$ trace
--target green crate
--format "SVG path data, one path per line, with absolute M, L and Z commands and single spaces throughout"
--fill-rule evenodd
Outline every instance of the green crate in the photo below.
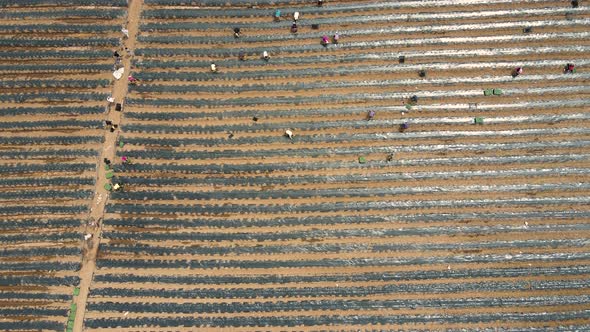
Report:
M 493 94 L 493 89 L 486 89 L 485 91 L 484 89 L 484 94 L 485 96 L 489 96 Z
M 80 288 L 79 287 L 75 287 L 73 291 L 73 295 L 76 296 L 78 296 L 80 292 Z
M 474 123 L 477 124 L 483 124 L 484 122 L 484 121 L 483 117 L 475 117 L 474 119 Z
M 120 143 L 119 141 L 119 147 L 122 148 L 124 147 L 125 143 L 121 141 Z
M 105 176 L 107 178 L 105 179 L 109 179 L 113 178 L 114 174 L 113 172 L 107 172 Z
M 109 165 L 105 164 L 104 166 L 106 171 L 109 171 L 111 169 Z
M 75 312 L 77 309 L 77 305 L 75 303 L 71 303 L 70 310 L 70 312 Z
M 104 185 L 104 189 L 108 191 L 111 191 L 112 189 L 112 185 L 109 183 L 107 183 Z
M 504 92 L 500 89 L 493 89 L 493 94 L 496 95 L 502 95 L 503 93 Z
M 74 322 L 72 321 L 67 323 L 67 328 L 69 329 L 73 329 L 74 327 Z
M 362 156 L 358 158 L 359 163 L 363 164 L 367 162 L 366 161 L 365 157 Z

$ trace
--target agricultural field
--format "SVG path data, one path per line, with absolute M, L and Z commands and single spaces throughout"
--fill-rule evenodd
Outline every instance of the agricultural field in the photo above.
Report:
M 81 6 L 91 1 L 75 1 L 81 7 L 73 6 L 74 1 L 58 1 L 49 7 L 47 1 L 21 0 L 0 2 L 0 220 L 0 331 L 65 331 L 71 310 L 75 316 L 76 304 L 72 299 L 80 282 L 79 271 L 89 243 L 82 245 L 82 239 L 90 220 L 91 201 L 94 195 L 97 164 L 104 139 L 103 122 L 106 110 L 106 98 L 111 92 L 112 51 L 119 43 L 121 26 L 125 21 L 127 1 L 103 0 L 100 6 Z
M 0 99 L 0 201 L 0 264 L 0 331 L 384 331 L 395 330 L 448 331 L 590 331 L 590 190 L 590 6 L 586 1 L 536 0 L 327 1 L 322 7 L 309 0 L 130 0 L 25 0 L 0 2 Z M 122 52 L 125 78 L 113 79 L 114 49 Z M 107 95 L 124 104 L 122 113 L 108 106 Z M 115 133 L 104 129 L 104 119 L 120 124 Z M 298 12 L 297 33 L 291 31 L 293 13 Z M 575 63 L 574 72 L 563 72 L 566 63 Z M 129 29 L 129 39 L 122 36 L 121 27 Z M 112 184 L 121 184 L 122 190 L 110 191 Z M 128 85 L 129 73 L 138 83 Z M 323 35 L 331 42 L 322 46 Z M 106 168 L 104 158 L 114 161 Z

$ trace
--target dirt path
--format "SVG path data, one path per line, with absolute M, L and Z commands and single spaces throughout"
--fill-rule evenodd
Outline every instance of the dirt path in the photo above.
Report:
M 74 331 L 79 332 L 83 331 L 84 316 L 90 287 L 95 269 L 97 256 L 100 243 L 103 223 L 101 221 L 93 228 L 86 231 L 92 234 L 91 240 L 87 241 L 83 251 L 84 255 L 80 272 L 80 294 L 74 299 L 77 306 L 77 311 L 75 320 Z M 114 82 L 112 93 L 116 103 L 122 103 L 126 98 L 128 87 L 128 83 L 126 77 L 131 71 L 131 64 L 132 56 L 124 49 L 134 50 L 138 31 L 142 0 L 129 0 L 128 15 L 126 27 L 129 31 L 130 38 L 123 40 L 122 52 L 119 53 L 123 55 L 123 63 L 125 70 L 124 76 L 119 80 Z M 108 192 L 104 189 L 104 185 L 108 182 L 105 177 L 104 157 L 116 163 L 116 158 L 115 148 L 119 134 L 119 129 L 114 132 L 106 131 L 105 138 L 98 164 L 97 171 L 97 178 L 95 188 L 95 196 L 93 199 L 89 219 L 97 221 L 102 220 L 108 196 Z M 121 120 L 121 113 L 114 110 L 114 105 L 107 115 L 107 119 L 111 121 L 115 124 L 120 124 Z

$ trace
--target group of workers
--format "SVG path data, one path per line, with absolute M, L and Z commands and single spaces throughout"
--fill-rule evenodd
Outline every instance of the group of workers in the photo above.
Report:
M 331 39 L 326 35 L 323 36 L 321 40 L 321 44 L 325 46 L 331 43 L 337 44 L 340 38 L 339 34 L 335 33 Z M 297 11 L 293 13 L 293 22 L 291 28 L 291 33 L 296 33 L 298 30 L 297 22 L 298 22 L 300 15 Z M 241 37 L 241 28 L 236 26 L 233 30 L 234 38 L 237 39 Z M 238 58 L 241 62 L 246 60 L 246 54 L 243 50 L 238 53 Z M 261 58 L 266 61 L 270 61 L 270 55 L 267 51 L 263 51 Z M 218 72 L 217 66 L 213 61 L 210 65 L 210 70 L 213 74 Z M 281 10 L 276 10 L 275 15 L 275 20 L 280 20 L 281 14 Z M 131 80 L 131 75 L 130 78 L 130 84 L 136 84 L 137 80 L 135 79 Z M 318 0 L 318 5 L 321 6 L 323 2 Z
M 571 73 L 575 73 L 575 65 L 572 63 L 567 63 L 564 68 L 563 71 L 563 72 L 567 74 Z M 519 66 L 513 69 L 512 74 L 513 77 L 516 77 L 522 74 L 523 72 L 523 68 Z
M 337 44 L 340 38 L 339 34 L 335 33 L 331 38 L 326 35 L 322 36 L 320 43 L 325 47 L 331 43 Z M 301 14 L 297 11 L 293 13 L 293 21 L 290 30 L 293 33 L 297 33 L 298 29 L 298 21 Z M 575 73 L 575 64 L 567 63 L 564 69 L 564 73 Z M 523 68 L 519 66 L 513 69 L 512 74 L 513 77 L 517 77 L 523 73 Z M 403 132 L 409 128 L 408 122 L 404 122 L 399 125 L 399 131 Z M 367 114 L 367 120 L 372 120 L 375 118 L 376 114 L 375 110 L 370 110 Z M 237 27 L 233 29 L 235 39 L 236 38 L 240 38 L 241 34 L 241 29 Z M 285 131 L 284 136 L 289 138 L 291 141 L 293 138 L 293 131 L 289 129 Z M 275 21 L 280 21 L 281 17 L 281 11 L 276 9 L 274 16 Z M 238 59 L 245 62 L 246 52 L 240 51 L 238 55 Z M 265 50 L 262 54 L 262 59 L 269 61 L 270 59 L 270 54 Z M 418 97 L 414 95 L 409 99 L 409 104 L 416 104 Z M 217 72 L 217 67 L 215 63 L 211 63 L 211 72 Z M 426 76 L 426 71 L 421 70 L 418 75 L 423 78 Z M 393 154 L 391 154 L 387 157 L 387 161 L 393 161 Z M 323 6 L 323 0 L 318 0 L 317 2 L 318 6 Z M 125 158 L 123 161 L 124 164 L 129 161 Z M 312 28 L 318 28 L 315 24 Z M 234 135 L 231 133 L 230 138 Z

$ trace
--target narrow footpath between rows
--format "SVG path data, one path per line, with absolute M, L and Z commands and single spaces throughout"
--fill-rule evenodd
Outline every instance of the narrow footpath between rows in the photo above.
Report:
M 82 263 L 80 271 L 80 294 L 74 299 L 77 306 L 74 331 L 79 332 L 83 331 L 83 323 L 89 289 L 96 266 L 96 261 L 102 233 L 102 222 L 108 197 L 108 192 L 104 187 L 108 181 L 105 177 L 106 173 L 103 160 L 108 159 L 116 163 L 116 147 L 120 126 L 113 133 L 106 129 L 104 143 L 97 164 L 97 175 L 93 200 L 88 220 L 101 221 L 93 227 L 88 228 L 85 234 L 92 234 L 92 238 L 84 243 Z M 127 78 L 129 74 L 138 31 L 142 0 L 129 0 L 126 28 L 129 32 L 129 38 L 123 38 L 123 44 L 119 52 L 122 57 L 125 72 L 122 78 L 114 81 L 112 95 L 116 103 L 121 103 L 125 100 L 128 88 L 128 82 Z M 113 103 L 105 119 L 117 124 L 121 124 L 121 112 L 116 111 Z M 126 48 L 130 50 L 131 54 L 125 51 Z

